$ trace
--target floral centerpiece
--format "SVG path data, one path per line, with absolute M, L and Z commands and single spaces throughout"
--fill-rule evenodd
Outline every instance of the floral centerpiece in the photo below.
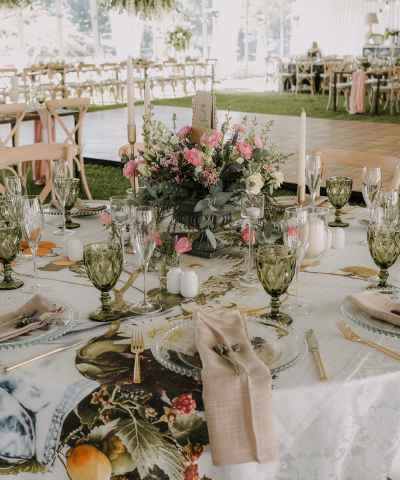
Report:
M 257 123 L 256 118 L 248 129 L 246 116 L 241 123 L 232 124 L 229 112 L 220 130 L 208 128 L 197 143 L 191 143 L 191 128 L 187 126 L 177 130 L 176 125 L 176 115 L 173 116 L 173 129 L 158 121 L 152 120 L 153 113 L 151 108 L 150 113 L 144 117 L 144 136 L 147 147 L 139 153 L 140 157 L 132 159 L 123 154 L 124 172 L 125 177 L 130 179 L 134 175 L 138 175 L 144 188 L 140 190 L 134 202 L 138 205 L 148 205 L 156 210 L 158 224 L 172 213 L 172 220 L 184 223 L 179 213 L 184 204 L 193 203 L 195 212 L 199 214 L 198 230 L 206 234 L 210 243 L 216 248 L 217 243 L 212 232 L 222 223 L 218 219 L 223 211 L 228 212 L 225 218 L 231 219 L 230 215 L 240 203 L 242 195 L 255 195 L 263 192 L 266 197 L 272 197 L 273 189 L 279 187 L 283 181 L 283 174 L 279 168 L 279 164 L 285 162 L 287 156 L 276 153 L 274 144 L 266 151 L 267 135 L 274 121 L 269 122 L 258 136 L 255 132 Z M 225 208 L 226 205 L 232 206 L 230 210 Z

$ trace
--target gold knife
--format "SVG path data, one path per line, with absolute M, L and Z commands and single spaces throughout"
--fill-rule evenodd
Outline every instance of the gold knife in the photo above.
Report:
M 320 379 L 321 382 L 326 382 L 328 381 L 322 362 L 319 352 L 318 345 L 313 329 L 310 329 L 307 334 L 307 335 L 309 350 L 313 353 L 315 361 L 317 366 L 318 372 Z
M 26 365 L 35 361 L 60 352 L 73 347 L 80 344 L 91 340 L 91 338 L 88 338 L 78 341 L 71 342 L 65 345 L 51 350 L 44 353 L 28 359 L 17 363 L 7 367 L 4 367 L 4 371 L 8 372 L 10 371 Z

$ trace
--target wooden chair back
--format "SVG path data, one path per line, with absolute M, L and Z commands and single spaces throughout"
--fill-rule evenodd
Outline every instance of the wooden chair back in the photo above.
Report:
M 296 74 L 297 76 L 302 75 L 309 75 L 313 73 L 313 68 L 315 59 L 313 58 L 303 58 L 305 59 L 300 59 L 296 60 Z
M 0 104 L 0 116 L 7 116 L 11 114 L 17 114 L 16 120 L 15 124 L 10 133 L 4 141 L 0 141 L 0 149 L 5 148 L 10 140 L 14 137 L 14 146 L 17 147 L 19 142 L 19 131 L 21 123 L 26 113 L 28 107 L 26 103 L 16 103 L 14 104 Z
M 83 119 L 89 107 L 90 99 L 86 98 L 70 98 L 66 99 L 54 99 L 46 101 L 45 103 L 47 110 L 47 124 L 51 126 L 51 117 L 54 117 L 66 134 L 66 138 L 64 144 L 72 145 L 77 148 L 77 152 L 73 157 L 81 174 L 81 179 L 84 187 L 89 199 L 92 198 L 86 181 L 84 169 L 84 159 L 82 154 L 83 146 L 83 134 L 82 125 Z M 78 121 L 71 131 L 68 130 L 61 118 L 56 111 L 57 108 L 70 108 L 72 107 L 79 107 L 79 112 Z M 49 127 L 48 134 L 49 143 L 53 143 L 51 130 Z M 75 136 L 77 132 L 78 141 L 76 143 Z M 71 163 L 71 172 L 73 171 Z
M 77 155 L 77 147 L 72 145 L 60 144 L 35 144 L 26 146 L 10 148 L 0 148 L 0 169 L 11 171 L 14 175 L 18 176 L 18 173 L 13 166 L 23 162 L 30 162 L 40 160 L 48 161 L 49 167 L 50 177 L 40 194 L 41 201 L 44 201 L 53 188 L 51 172 L 52 172 L 52 160 L 62 160 L 67 161 L 71 166 L 73 156 Z M 0 193 L 5 196 L 5 190 L 4 186 L 0 184 Z
M 332 176 L 326 164 L 333 164 L 359 168 L 378 166 L 380 166 L 382 171 L 391 175 L 393 177 L 399 164 L 400 164 L 400 160 L 399 158 L 373 153 L 355 151 L 336 149 L 326 149 L 322 148 L 313 150 L 312 154 L 320 154 L 322 158 L 322 173 L 325 178 Z
M 15 75 L 17 75 L 18 71 L 16 68 L 1 68 L 0 71 L 0 94 L 4 95 L 8 93 L 7 92 L 11 87 L 11 78 Z

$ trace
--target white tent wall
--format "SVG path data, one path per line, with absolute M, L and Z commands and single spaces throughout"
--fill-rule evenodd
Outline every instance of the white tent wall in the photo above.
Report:
M 143 31 L 143 21 L 138 18 L 138 16 L 130 15 L 126 13 L 121 13 L 116 10 L 111 10 L 109 16 L 111 29 L 116 50 L 117 60 L 125 60 L 130 53 L 133 58 L 139 58 L 140 54 L 140 48 Z
M 389 10 L 385 10 L 385 1 L 347 0 L 302 0 L 302 13 L 298 22 L 292 20 L 290 54 L 304 54 L 312 45 L 313 40 L 317 42 L 324 55 L 354 55 L 358 56 L 362 54 L 362 48 L 365 43 L 365 35 L 369 27 L 364 25 L 365 13 L 370 12 L 378 13 L 382 8 L 382 17 L 379 21 L 379 25 L 373 26 L 373 33 L 384 33 L 386 27 L 397 30 L 400 26 L 400 7 L 394 2 L 389 2 Z

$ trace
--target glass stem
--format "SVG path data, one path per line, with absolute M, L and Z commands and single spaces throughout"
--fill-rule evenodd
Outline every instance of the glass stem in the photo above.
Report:
M 65 201 L 64 199 L 62 206 L 62 212 L 63 222 L 63 226 L 62 230 L 64 231 L 66 229 L 65 226 Z
M 298 276 L 300 268 L 300 264 L 298 265 L 296 265 L 295 278 L 295 303 L 296 307 L 299 303 L 298 300 Z
M 33 260 L 34 270 L 34 274 L 35 280 L 34 285 L 36 285 L 38 284 L 37 279 L 37 246 L 33 248 L 31 248 Z
M 316 191 L 312 192 L 310 192 L 311 194 L 311 205 L 314 205 L 314 203 L 316 195 Z
M 146 276 L 148 268 L 148 262 L 144 262 L 141 266 L 142 271 L 144 279 L 144 303 L 147 303 L 147 295 L 146 280 Z
M 119 232 L 118 232 L 120 240 L 120 243 L 122 251 L 123 259 L 123 263 L 125 263 L 125 258 L 124 241 L 124 231 L 125 229 L 123 225 L 119 228 Z
M 253 234 L 254 230 L 253 226 L 253 222 L 254 221 L 250 220 L 249 233 L 249 253 L 248 270 L 248 274 L 251 275 L 253 271 Z

